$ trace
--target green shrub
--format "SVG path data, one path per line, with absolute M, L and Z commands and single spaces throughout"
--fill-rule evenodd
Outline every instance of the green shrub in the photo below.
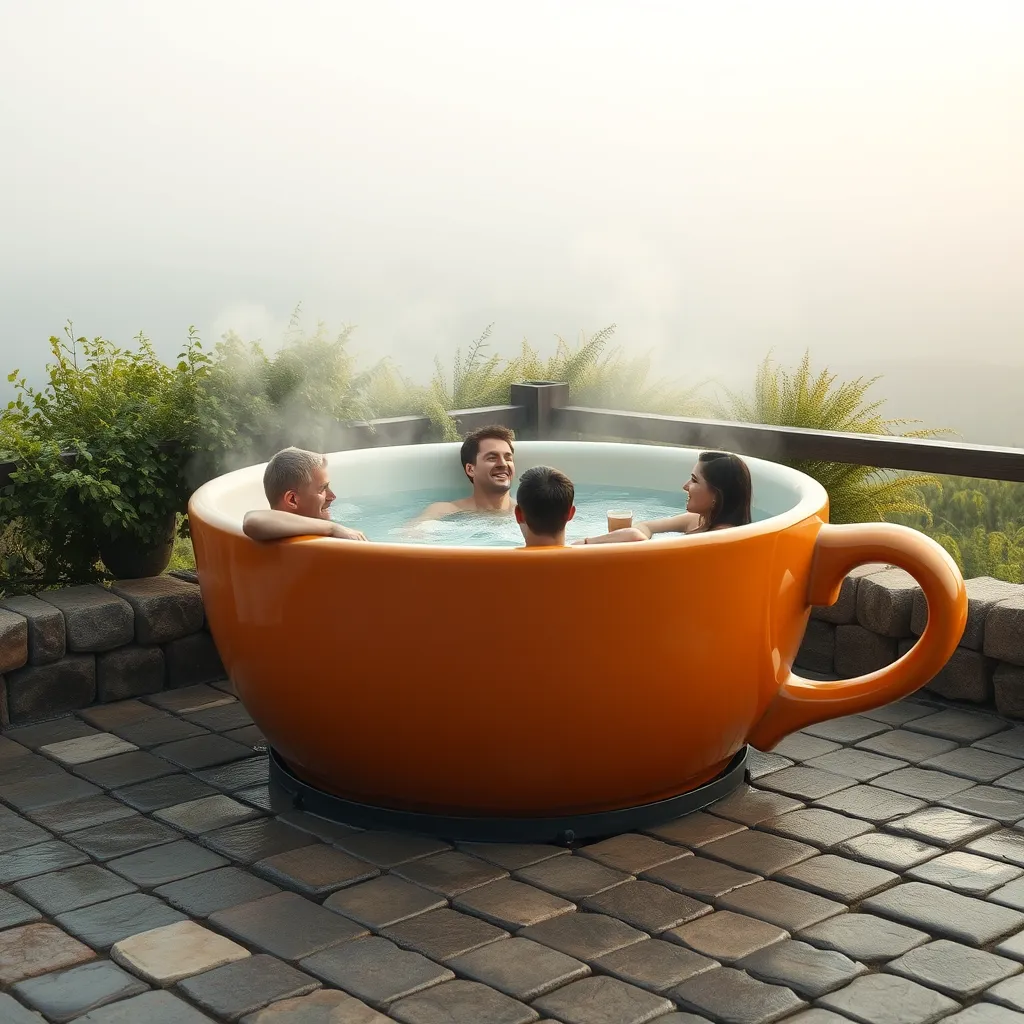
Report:
M 563 381 L 569 384 L 570 399 L 574 404 L 601 408 L 680 415 L 700 415 L 708 407 L 699 394 L 702 385 L 683 387 L 673 380 L 652 381 L 650 355 L 628 356 L 619 348 L 605 351 L 615 329 L 614 323 L 588 338 L 583 334 L 575 347 L 558 337 L 555 352 L 546 359 L 525 340 L 517 356 L 507 357 L 487 353 L 490 326 L 470 347 L 466 354 L 456 350 L 450 379 L 439 359 L 435 361 L 436 368 L 424 412 L 431 418 L 439 435 L 448 441 L 458 439 L 457 428 L 446 412 L 450 410 L 509 404 L 511 384 L 525 380 Z
M 490 327 L 465 351 L 457 349 L 449 372 L 439 359 L 428 386 L 414 384 L 388 359 L 361 370 L 351 350 L 352 327 L 331 334 L 321 322 L 309 334 L 302 329 L 297 308 L 281 347 L 271 355 L 261 344 L 229 332 L 207 356 L 193 328 L 176 364 L 164 366 L 143 334 L 134 349 L 122 349 L 102 339 L 75 338 L 69 324 L 66 343 L 52 337 L 47 385 L 34 390 L 14 371 L 17 395 L 0 421 L 0 458 L 18 460 L 18 468 L 0 494 L 0 570 L 7 585 L 52 585 L 102 577 L 98 551 L 103 538 L 126 533 L 140 541 L 154 540 L 170 513 L 183 513 L 189 491 L 212 475 L 263 460 L 287 444 L 330 451 L 348 444 L 345 424 L 379 417 L 428 415 L 436 437 L 453 440 L 458 436 L 449 410 L 508 404 L 511 384 L 525 379 L 566 380 L 573 405 L 677 415 L 719 414 L 725 419 L 835 431 L 893 435 L 909 423 L 882 416 L 882 402 L 867 400 L 874 378 L 839 382 L 833 373 L 812 372 L 808 353 L 793 372 L 778 367 L 769 356 L 759 367 L 750 394 L 726 392 L 716 408 L 704 398 L 704 387 L 653 378 L 650 355 L 631 355 L 611 345 L 614 324 L 571 344 L 560 338 L 548 356 L 524 341 L 511 357 L 489 351 Z M 998 531 L 985 517 L 932 524 L 929 507 L 944 499 L 941 483 L 932 478 L 819 461 L 794 463 L 826 486 L 834 522 L 898 519 L 932 532 L 963 565 L 1006 578 L 1020 577 L 1024 536 L 1014 522 Z M 191 547 L 184 538 L 175 548 L 173 566 L 190 565 Z M 967 490 L 963 507 L 988 506 L 996 499 Z M 933 436 L 942 432 L 915 429 L 906 436 Z
M 183 472 L 198 429 L 200 387 L 210 363 L 193 328 L 175 366 L 167 366 L 157 357 L 147 337 L 138 335 L 136 349 L 122 349 L 103 339 L 75 338 L 70 323 L 65 331 L 68 341 L 50 338 L 51 355 L 46 386 L 36 390 L 15 370 L 9 377 L 17 392 L 5 411 L 0 432 L 3 459 L 19 462 L 8 484 L 0 489 L 0 516 L 8 525 L 5 568 L 8 578 L 43 586 L 99 579 L 98 551 L 105 541 L 127 538 L 145 547 L 165 538 L 169 517 L 184 510 L 190 488 Z
M 826 369 L 815 375 L 811 372 L 809 352 L 805 354 L 797 368 L 790 373 L 773 363 L 770 355 L 759 365 L 751 393 L 743 395 L 726 390 L 718 413 L 727 420 L 829 431 L 887 435 L 914 421 L 884 418 L 881 412 L 883 401 L 866 401 L 867 392 L 879 379 L 859 377 L 842 383 Z M 903 474 L 861 466 L 815 460 L 796 460 L 789 464 L 816 479 L 829 493 L 831 522 L 839 523 L 882 521 L 905 515 L 918 515 L 928 519 L 929 511 L 921 500 L 921 487 L 938 484 L 933 476 Z M 942 430 L 903 430 L 902 437 L 932 437 L 949 432 Z

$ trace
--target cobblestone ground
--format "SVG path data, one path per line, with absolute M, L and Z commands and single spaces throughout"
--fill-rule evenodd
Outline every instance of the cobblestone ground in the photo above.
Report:
M 814 727 L 753 758 L 750 784 L 710 808 L 642 834 L 623 834 L 569 851 L 555 847 L 462 845 L 341 827 L 298 812 L 272 813 L 261 736 L 224 686 L 183 689 L 95 708 L 53 722 L 7 730 L 0 743 L 0 1024 L 77 1021 L 81 1024 L 182 1024 L 241 1020 L 248 1024 L 510 1024 L 541 1020 L 585 1024 L 767 1023 L 785 1018 L 805 1024 L 1024 1023 L 1024 776 L 1024 730 L 999 718 L 916 700 Z

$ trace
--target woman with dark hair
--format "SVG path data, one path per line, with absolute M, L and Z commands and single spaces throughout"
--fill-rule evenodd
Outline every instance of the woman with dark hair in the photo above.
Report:
M 748 467 L 742 459 L 730 452 L 708 451 L 700 454 L 688 480 L 682 487 L 688 493 L 686 511 L 676 516 L 639 523 L 627 528 L 584 540 L 584 544 L 628 542 L 650 540 L 655 533 L 676 533 L 691 534 L 708 532 L 751 523 L 751 481 Z

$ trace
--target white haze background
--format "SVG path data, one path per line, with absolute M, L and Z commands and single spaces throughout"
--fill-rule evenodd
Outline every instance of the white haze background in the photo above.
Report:
M 978 441 L 1024 445 L 1024 403 L 1016 400 L 1024 354 L 1024 2 L 1001 2 L 787 2 L 407 2 L 200 2 L 0 0 L 0 366 L 41 378 L 48 339 L 70 316 L 79 332 L 124 341 L 143 328 L 169 358 L 194 322 L 210 344 L 229 328 L 276 343 L 299 300 L 307 323 L 358 324 L 354 344 L 369 358 L 390 354 L 420 379 L 494 321 L 494 344 L 509 351 L 524 337 L 541 346 L 616 322 L 619 343 L 654 353 L 668 374 L 746 384 L 767 350 L 792 363 L 803 351 L 845 373 L 887 374 L 879 389 L 891 414 L 922 415 Z

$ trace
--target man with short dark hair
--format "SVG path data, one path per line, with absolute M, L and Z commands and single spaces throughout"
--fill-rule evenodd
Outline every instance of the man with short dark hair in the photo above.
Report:
M 565 533 L 567 524 L 575 514 L 573 483 L 565 474 L 551 467 L 539 466 L 530 469 L 523 473 L 518 486 L 516 496 L 515 517 L 520 526 L 527 547 L 565 547 Z
M 461 465 L 472 486 L 472 494 L 466 498 L 433 503 L 417 517 L 416 522 L 441 519 L 453 514 L 467 511 L 509 513 L 512 507 L 510 493 L 514 477 L 514 432 L 502 425 L 490 425 L 478 429 L 466 435 L 460 450 Z
M 243 520 L 243 532 L 252 539 L 264 541 L 300 536 L 325 536 L 365 542 L 366 537 L 360 532 L 330 520 L 328 510 L 336 495 L 331 489 L 327 471 L 327 458 L 321 454 L 291 447 L 279 452 L 270 460 L 264 474 L 264 490 L 271 508 L 267 510 L 254 510 L 246 513 Z

